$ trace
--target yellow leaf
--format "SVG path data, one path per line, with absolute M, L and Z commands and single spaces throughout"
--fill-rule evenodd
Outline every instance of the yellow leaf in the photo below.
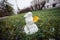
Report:
M 34 22 L 38 22 L 39 18 L 38 16 L 34 16 L 33 19 Z

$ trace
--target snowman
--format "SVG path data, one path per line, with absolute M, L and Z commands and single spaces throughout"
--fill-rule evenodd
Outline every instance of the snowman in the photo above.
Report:
M 26 24 L 24 27 L 24 32 L 29 35 L 29 34 L 33 34 L 37 32 L 38 31 L 38 27 L 37 26 L 33 21 L 32 12 L 29 12 L 24 15 L 24 16 Z

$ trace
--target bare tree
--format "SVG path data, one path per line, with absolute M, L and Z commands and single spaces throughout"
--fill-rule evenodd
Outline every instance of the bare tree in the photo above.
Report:
M 44 6 L 46 2 L 45 0 L 34 0 L 30 3 L 32 4 L 32 9 L 35 10 L 42 9 Z
M 9 12 L 6 10 L 5 3 L 6 0 L 0 0 L 0 17 L 7 16 L 9 15 Z
M 21 8 L 20 13 L 25 12 L 32 11 L 35 10 L 33 11 L 38 10 L 39 10 L 43 8 L 46 2 L 44 1 L 46 0 L 34 0 L 31 2 L 31 6 L 24 9 L 22 9 Z

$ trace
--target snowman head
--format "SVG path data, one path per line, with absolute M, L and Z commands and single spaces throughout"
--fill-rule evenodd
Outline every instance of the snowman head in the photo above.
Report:
M 32 17 L 32 12 L 29 12 L 25 14 L 24 17 L 24 18 L 31 17 Z
M 34 22 L 33 21 L 32 12 L 29 12 L 24 15 L 24 16 L 26 24 L 30 24 Z

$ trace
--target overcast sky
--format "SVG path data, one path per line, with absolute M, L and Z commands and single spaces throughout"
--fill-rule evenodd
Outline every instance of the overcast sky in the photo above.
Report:
M 30 6 L 31 5 L 31 1 L 33 0 L 8 0 L 8 2 L 14 5 L 16 6 L 14 7 L 18 6 L 21 10 L 22 9 Z M 17 5 L 16 4 L 17 1 Z

